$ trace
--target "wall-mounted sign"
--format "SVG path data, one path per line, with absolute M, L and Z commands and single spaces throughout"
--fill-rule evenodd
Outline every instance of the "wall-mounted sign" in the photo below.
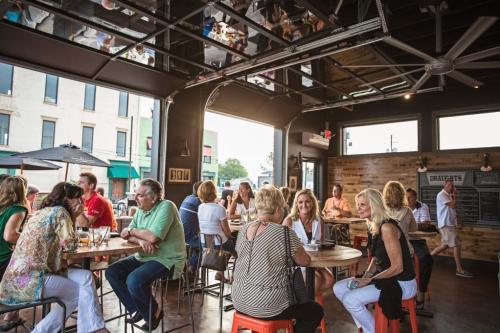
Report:
M 175 168 L 169 168 L 168 171 L 168 182 L 171 183 L 190 183 L 191 181 L 191 169 Z
M 426 174 L 428 182 L 428 185 L 433 186 L 442 186 L 445 180 L 449 179 L 453 179 L 454 184 L 459 186 L 463 185 L 465 178 L 465 172 L 461 171 L 457 172 L 427 172 Z
M 491 186 L 500 187 L 500 172 L 494 171 L 487 172 L 475 171 L 474 174 L 474 185 L 479 186 Z

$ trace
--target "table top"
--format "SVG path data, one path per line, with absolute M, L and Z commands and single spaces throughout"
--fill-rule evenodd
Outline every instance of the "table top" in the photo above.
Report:
M 360 261 L 362 256 L 362 252 L 356 249 L 344 246 L 336 245 L 334 249 L 327 249 L 315 251 L 306 251 L 311 258 L 311 262 L 309 267 L 313 267 L 317 268 L 322 267 L 333 267 L 348 266 L 352 264 L 356 263 Z
M 410 237 L 419 238 L 432 238 L 438 235 L 438 233 L 436 232 L 417 231 L 416 231 L 412 231 L 414 232 L 408 232 L 408 234 Z
M 325 218 L 322 220 L 326 223 L 339 224 L 353 224 L 364 223 L 367 221 L 364 219 L 352 217 L 350 218 Z
M 63 258 L 68 260 L 71 259 L 75 259 L 92 258 L 96 256 L 105 256 L 127 254 L 133 253 L 137 252 L 141 250 L 141 246 L 137 244 L 127 242 L 121 238 L 110 238 L 108 245 L 101 245 L 101 246 L 92 248 L 87 246 L 83 247 L 78 247 L 77 252 L 69 252 L 63 253 Z

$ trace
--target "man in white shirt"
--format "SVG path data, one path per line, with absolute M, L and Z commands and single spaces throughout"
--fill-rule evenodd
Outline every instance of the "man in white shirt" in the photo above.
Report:
M 438 194 L 436 200 L 436 209 L 438 225 L 441 235 L 441 245 L 434 249 L 431 254 L 434 256 L 449 248 L 453 248 L 454 257 L 456 265 L 456 274 L 457 276 L 470 278 L 472 275 L 463 269 L 461 263 L 461 247 L 460 240 L 457 235 L 456 228 L 457 224 L 456 205 L 456 190 L 452 179 L 447 179 L 444 183 L 443 189 Z

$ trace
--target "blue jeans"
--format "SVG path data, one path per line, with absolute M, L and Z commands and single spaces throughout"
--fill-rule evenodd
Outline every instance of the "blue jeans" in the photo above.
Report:
M 106 270 L 105 275 L 121 303 L 122 303 L 130 314 L 138 311 L 147 322 L 149 315 L 149 304 L 151 295 L 150 286 L 154 280 L 159 278 L 168 277 L 173 270 L 173 267 L 169 270 L 162 264 L 156 261 L 141 262 L 134 257 L 130 256 L 113 264 Z M 152 317 L 156 311 L 158 306 L 153 299 Z
M 198 235 L 196 235 L 196 236 L 185 242 L 190 246 L 191 250 L 191 257 L 190 257 L 188 262 L 188 266 L 193 268 L 194 269 L 198 268 L 197 267 L 199 254 L 200 244 L 200 239 Z

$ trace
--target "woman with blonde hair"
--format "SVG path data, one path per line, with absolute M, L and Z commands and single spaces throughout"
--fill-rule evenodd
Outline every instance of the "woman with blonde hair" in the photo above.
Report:
M 390 181 L 385 184 L 383 191 L 384 204 L 390 217 L 398 221 L 403 232 L 408 240 L 408 232 L 412 232 L 417 230 L 417 225 L 413 213 L 409 207 L 406 195 L 406 190 L 400 182 L 396 181 Z M 410 244 L 410 252 L 414 251 L 413 250 Z
M 381 193 L 377 190 L 369 188 L 358 193 L 355 198 L 359 216 L 366 219 L 368 228 L 372 238 L 372 246 L 371 250 L 374 256 L 363 278 L 359 279 L 350 278 L 337 282 L 333 288 L 334 293 L 354 319 L 358 328 L 362 328 L 364 333 L 372 333 L 376 330 L 373 316 L 365 305 L 378 301 L 382 308 L 383 313 L 390 319 L 400 319 L 402 315 L 401 304 L 401 299 L 409 299 L 415 296 L 417 289 L 413 264 L 410 254 L 407 241 L 403 232 L 396 221 L 391 218 L 385 208 Z
M 303 244 L 313 243 L 316 242 L 318 243 L 324 240 L 323 225 L 319 212 L 319 204 L 313 192 L 308 189 L 303 189 L 296 193 L 290 215 L 284 220 L 283 224 L 294 230 Z M 320 293 L 322 290 L 331 288 L 333 284 L 333 274 L 326 268 L 316 269 L 316 277 L 315 281 L 316 293 Z
M 0 185 L 0 280 L 2 279 L 11 258 L 15 244 L 19 238 L 22 224 L 25 220 L 28 213 L 26 196 L 27 188 L 27 183 L 24 177 L 13 176 L 5 178 Z M 4 321 L 0 326 L 0 331 L 7 331 L 18 325 L 22 324 L 23 320 L 18 315 L 18 311 L 8 313 L 3 317 Z
M 238 236 L 236 248 L 238 255 L 234 275 L 234 281 L 232 289 L 232 298 L 234 306 L 237 311 L 253 317 L 269 320 L 295 319 L 294 332 L 299 333 L 310 333 L 315 331 L 323 316 L 323 308 L 317 303 L 312 301 L 300 304 L 292 304 L 288 294 L 287 259 L 284 228 L 281 224 L 285 202 L 281 192 L 272 185 L 264 185 L 256 194 L 257 221 L 250 222 L 244 225 Z M 297 265 L 306 266 L 310 263 L 310 257 L 305 251 L 296 233 L 289 231 L 289 247 L 292 258 Z
M 224 207 L 220 205 L 216 202 L 217 195 L 216 191 L 216 187 L 213 181 L 209 180 L 200 184 L 197 191 L 198 196 L 202 203 L 198 208 L 198 217 L 200 233 L 214 235 L 218 235 L 222 244 L 216 238 L 215 245 L 220 247 L 225 251 L 230 252 L 236 257 L 235 244 L 232 237 Z M 223 277 L 223 272 L 217 272 L 215 278 L 218 280 L 228 280 Z M 204 239 L 201 239 L 203 244 Z

